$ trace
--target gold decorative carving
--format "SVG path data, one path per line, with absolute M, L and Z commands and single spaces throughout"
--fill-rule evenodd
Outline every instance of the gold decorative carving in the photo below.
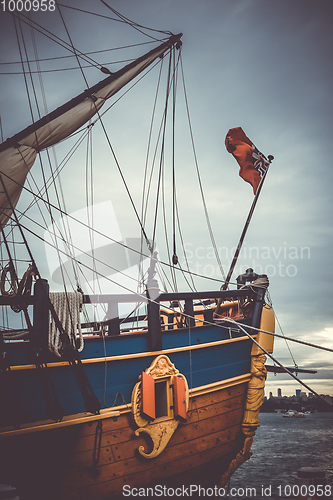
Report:
M 263 354 L 251 357 L 251 378 L 248 384 L 248 388 L 242 426 L 244 435 L 253 436 L 260 423 L 259 418 L 259 414 L 260 408 L 264 400 L 264 393 L 265 383 L 267 375 L 267 371 L 265 366 L 266 356 Z
M 260 355 L 251 356 L 251 378 L 248 384 L 248 387 L 242 425 L 242 430 L 245 437 L 243 448 L 231 462 L 227 471 L 222 476 L 219 486 L 224 487 L 227 483 L 232 475 L 237 469 L 241 465 L 251 457 L 251 448 L 256 430 L 260 426 L 259 415 L 260 408 L 264 400 L 264 388 L 267 375 L 267 371 L 265 366 L 266 356 L 262 354 Z
M 175 366 L 166 355 L 160 355 L 155 358 L 151 365 L 146 371 L 147 374 L 150 375 L 156 379 L 168 376 L 179 375 L 179 370 L 175 368 Z
M 141 380 L 135 386 L 132 393 L 132 414 L 134 421 L 139 428 L 135 432 L 136 437 L 145 432 L 150 438 L 153 445 L 153 449 L 150 453 L 146 453 L 143 446 L 138 447 L 138 451 L 144 458 L 151 459 L 157 457 L 165 448 L 180 423 L 174 416 L 172 411 L 170 416 L 166 416 L 150 421 L 143 416 L 141 410 L 142 406 L 141 387 Z M 186 404 L 186 411 L 188 411 L 189 399 L 189 392 L 186 378 L 176 369 L 174 365 L 166 355 L 158 355 L 154 360 L 148 369 L 144 371 L 155 379 L 167 379 L 168 400 L 172 403 L 171 389 L 170 385 L 172 376 L 176 376 L 182 378 L 185 382 Z
M 147 459 L 151 459 L 156 457 L 164 450 L 179 424 L 179 420 L 173 419 L 171 420 L 165 421 L 158 423 L 154 423 L 150 424 L 146 427 L 140 428 L 135 431 L 135 435 L 138 436 L 142 433 L 146 433 L 151 438 L 153 445 L 153 450 L 147 454 L 144 450 L 144 446 L 139 446 L 138 450 L 141 455 Z
M 254 437 L 246 437 L 244 443 L 243 448 L 231 462 L 228 469 L 222 476 L 222 477 L 218 487 L 223 488 L 228 482 L 233 473 L 246 461 L 251 457 L 251 451 L 250 451 Z

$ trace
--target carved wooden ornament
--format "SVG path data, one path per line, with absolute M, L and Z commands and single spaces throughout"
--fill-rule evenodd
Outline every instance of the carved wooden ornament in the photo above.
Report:
M 181 421 L 186 421 L 189 402 L 189 392 L 186 378 L 175 367 L 168 357 L 164 355 L 157 356 L 148 369 L 139 376 L 140 380 L 135 386 L 132 393 L 132 414 L 134 421 L 139 428 L 134 432 L 137 437 L 143 432 L 147 434 L 151 439 L 153 446 L 153 450 L 149 453 L 145 453 L 143 445 L 138 448 L 139 453 L 145 458 L 150 459 L 157 457 L 165 448 Z

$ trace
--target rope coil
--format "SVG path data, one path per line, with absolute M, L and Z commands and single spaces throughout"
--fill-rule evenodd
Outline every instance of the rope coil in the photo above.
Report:
M 57 292 L 50 293 L 49 297 L 58 318 L 62 326 L 64 332 L 67 334 L 71 344 L 76 348 L 76 340 L 79 339 L 80 344 L 77 352 L 82 352 L 84 345 L 83 336 L 81 327 L 80 316 L 80 312 L 82 308 L 83 297 L 81 293 L 76 291 L 76 292 L 59 293 Z M 61 333 L 57 327 L 50 313 L 50 319 L 48 345 L 50 351 L 61 357 L 61 350 L 63 346 L 61 339 Z

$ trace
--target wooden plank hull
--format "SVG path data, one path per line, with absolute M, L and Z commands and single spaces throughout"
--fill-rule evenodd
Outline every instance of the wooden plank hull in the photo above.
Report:
M 29 343 L 11 343 L 9 349 L 14 363 L 10 370 L 2 373 L 8 383 L 0 418 L 4 425 L 0 430 L 0 483 L 11 484 L 17 487 L 22 500 L 80 500 L 123 498 L 124 489 L 172 486 L 199 485 L 213 486 L 226 483 L 231 474 L 249 457 L 253 437 L 259 424 L 258 415 L 264 396 L 266 370 L 264 365 L 266 358 L 260 351 L 253 353 L 251 340 L 239 330 L 231 331 L 228 326 L 218 324 L 166 331 L 162 335 L 163 350 L 147 351 L 147 339 L 144 333 L 109 337 L 105 342 L 106 354 L 101 358 L 102 338 L 88 340 L 82 361 L 94 391 L 100 400 L 116 401 L 121 394 L 122 405 L 102 408 L 97 415 L 92 410 L 84 412 L 82 395 L 66 361 L 51 361 L 43 371 L 43 377 L 47 374 L 64 409 L 64 416 L 61 421 L 52 420 L 46 411 L 47 398 L 42 397 L 43 387 L 40 370 L 28 362 Z M 153 391 L 145 391 L 142 382 L 144 372 L 151 379 Z M 144 410 L 144 397 L 149 397 L 155 418 Z M 15 417 L 14 398 L 22 410 L 21 419 Z M 178 394 L 175 386 L 182 387 L 182 396 Z
M 101 500 L 121 495 L 126 484 L 130 488 L 138 488 L 153 485 L 217 484 L 232 460 L 242 447 L 244 442 L 242 424 L 247 387 L 247 383 L 242 383 L 230 387 L 190 397 L 189 418 L 185 424 L 180 424 L 164 451 L 156 458 L 148 460 L 142 457 L 137 451 L 140 444 L 149 451 L 149 442 L 141 435 L 137 438 L 134 433 L 136 428 L 129 410 L 116 417 L 104 419 L 68 427 L 17 436 L 9 440 L 3 439 L 1 457 L 6 458 L 1 465 L 1 476 L 18 487 L 30 498 L 39 499 L 90 500 L 95 497 Z

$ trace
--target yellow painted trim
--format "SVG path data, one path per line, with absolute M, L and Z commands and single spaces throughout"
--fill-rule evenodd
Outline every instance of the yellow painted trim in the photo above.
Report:
M 37 432 L 86 423 L 104 419 L 118 417 L 122 414 L 131 412 L 131 403 L 111 408 L 102 409 L 98 415 L 93 415 L 87 412 L 73 415 L 65 416 L 61 422 L 50 422 L 50 420 L 43 421 L 26 424 L 19 429 L 5 428 L 0 429 L 0 438 L 3 437 Z M 189 393 L 190 397 L 195 397 L 244 383 L 248 383 L 252 375 L 248 373 L 243 375 L 236 377 L 198 387 L 193 389 L 189 389 Z
M 260 329 L 270 332 L 275 333 L 275 315 L 273 309 L 267 304 L 265 304 L 262 310 L 261 320 L 260 325 Z M 274 341 L 274 336 L 260 331 L 257 335 L 257 342 L 269 353 L 273 353 Z M 253 343 L 251 355 L 255 356 L 264 354 L 264 351 L 257 346 L 257 345 Z
M 240 341 L 249 340 L 248 336 L 243 336 L 241 337 L 217 341 L 201 344 L 196 344 L 191 346 L 187 346 L 175 348 L 166 349 L 159 351 L 152 351 L 129 354 L 124 355 L 103 357 L 96 358 L 82 359 L 82 363 L 85 364 L 99 363 L 123 360 L 137 358 L 145 357 L 156 356 L 163 354 L 169 354 L 173 353 L 193 350 L 197 349 L 201 349 Z M 27 370 L 36 369 L 36 366 L 32 364 L 28 365 L 21 365 L 11 366 L 11 370 L 15 371 L 20 370 Z M 49 363 L 46 365 L 50 368 L 52 368 L 64 366 L 68 366 L 68 362 L 64 361 L 60 361 L 62 362 Z M 256 335 L 253 335 L 253 338 L 256 338 Z
M 91 413 L 82 413 L 73 415 L 65 416 L 61 422 L 51 422 L 50 420 L 42 421 L 26 424 L 25 426 L 18 429 L 12 429 L 10 428 L 7 430 L 2 429 L 0 432 L 0 437 L 23 434 L 40 431 L 53 429 L 62 427 L 66 427 L 99 420 L 103 419 L 116 417 L 120 416 L 121 411 L 108 408 L 100 411 L 100 414 L 96 415 L 92 415 Z
M 194 389 L 189 389 L 190 397 L 195 397 L 201 395 L 208 394 L 208 393 L 227 388 L 244 383 L 247 383 L 251 379 L 251 375 L 252 374 L 248 373 L 243 375 L 235 377 L 214 383 L 198 387 Z

